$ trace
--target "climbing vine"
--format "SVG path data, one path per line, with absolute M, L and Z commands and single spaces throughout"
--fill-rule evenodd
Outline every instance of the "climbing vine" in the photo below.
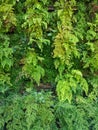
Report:
M 98 0 L 84 0 L 80 1 L 76 0 L 31 0 L 1 0 L 0 3 L 0 130 L 40 130 L 38 129 L 45 130 L 83 130 L 98 130 L 98 62 Z

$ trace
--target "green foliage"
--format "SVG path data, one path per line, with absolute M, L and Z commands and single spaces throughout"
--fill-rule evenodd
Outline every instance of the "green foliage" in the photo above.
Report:
M 13 54 L 12 56 L 13 52 L 13 51 L 11 47 L 9 47 L 10 45 L 9 39 L 6 35 L 2 35 L 1 33 L 0 38 L 0 51 L 1 49 L 0 54 L 0 84 L 1 88 L 0 86 L 0 92 L 3 93 L 8 89 L 9 89 L 10 85 L 11 87 L 10 77 L 10 73 L 9 73 L 11 68 L 13 65 Z
M 56 122 L 53 121 L 55 121 L 53 113 L 53 108 L 50 107 L 53 106 L 53 101 L 51 101 L 52 96 L 51 95 L 50 93 L 40 92 L 39 93 L 35 92 L 32 92 L 23 96 L 15 95 L 15 94 L 11 96 L 6 98 L 7 99 L 1 102 L 5 102 L 5 104 L 2 104 L 1 108 L 0 106 L 0 115 L 2 120 L 0 120 L 0 129 L 3 129 L 3 126 L 6 121 L 7 125 L 6 128 L 9 130 L 19 130 L 17 129 L 24 130 L 30 130 L 32 129 L 37 130 L 41 129 L 42 130 L 47 129 L 45 130 L 50 130 L 52 129 L 52 125 Z
M 90 103 L 92 102 L 88 101 L 88 99 L 78 98 L 77 102 L 77 106 L 76 104 L 70 104 L 66 102 L 61 102 L 57 104 L 55 110 L 56 108 L 56 116 L 58 119 L 60 124 L 59 125 L 60 128 L 58 129 L 62 130 L 66 130 L 64 129 L 71 130 L 84 130 L 82 129 L 88 130 L 92 130 L 96 129 L 97 130 L 98 128 L 96 124 L 97 120 L 98 121 L 97 117 L 98 119 L 97 113 L 96 113 L 98 110 L 97 105 L 98 107 L 97 101 L 96 103 L 94 102 Z
M 75 0 L 30 0 L 1 0 L 0 3 L 0 130 L 5 130 L 3 129 L 12 130 L 65 130 L 98 130 L 98 0 L 81 0 L 83 1 Z M 41 92 L 40 93 L 41 89 L 46 89 L 45 92 Z
M 44 76 L 44 69 L 40 66 L 38 64 L 39 61 L 42 62 L 43 58 L 42 58 L 38 56 L 37 55 L 37 54 L 33 52 L 33 51 L 32 49 L 29 53 L 28 51 L 27 57 L 23 60 L 25 60 L 24 63 L 25 61 L 24 65 L 25 64 L 23 67 L 23 72 L 25 73 L 26 77 L 28 77 L 33 78 L 36 82 L 38 85 L 40 82 L 41 76 Z
M 53 57 L 55 58 L 54 65 L 55 63 L 55 68 L 57 69 L 59 74 L 58 74 L 56 78 L 57 86 L 57 93 L 59 100 L 63 101 L 65 100 L 69 100 L 67 101 L 71 102 L 73 98 L 79 95 L 84 95 L 89 96 L 91 90 L 90 81 L 90 77 L 93 76 L 93 78 L 98 69 L 97 60 L 97 53 L 98 49 L 97 48 L 97 22 L 97 14 L 95 14 L 95 18 L 91 21 L 90 17 L 91 16 L 86 13 L 85 13 L 88 9 L 85 2 L 67 1 L 66 2 L 62 0 L 63 1 L 56 2 L 57 11 L 58 17 L 57 25 L 58 31 L 58 33 L 55 38 L 54 43 Z M 90 3 L 88 3 L 89 7 Z M 89 12 L 91 11 L 90 9 Z
M 83 78 L 82 73 L 78 70 L 72 70 L 71 74 L 69 74 L 69 73 L 65 75 L 65 79 L 59 80 L 57 86 L 57 91 L 58 97 L 60 101 L 65 101 L 67 99 L 70 103 L 72 99 L 75 94 L 75 98 L 76 97 L 83 94 L 83 90 L 87 96 L 88 92 L 88 85 L 87 81 Z

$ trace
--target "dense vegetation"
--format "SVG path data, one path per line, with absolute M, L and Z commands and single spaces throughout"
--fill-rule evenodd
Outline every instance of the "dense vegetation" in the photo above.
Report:
M 98 1 L 96 0 L 0 0 L 0 130 L 98 130 Z

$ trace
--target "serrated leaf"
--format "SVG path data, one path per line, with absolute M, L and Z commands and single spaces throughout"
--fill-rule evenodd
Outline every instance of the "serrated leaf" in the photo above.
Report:
M 58 96 L 59 100 L 62 101 L 68 100 L 70 103 L 72 99 L 72 92 L 70 88 L 69 83 L 66 81 L 60 80 L 57 85 L 57 89 L 56 89 Z

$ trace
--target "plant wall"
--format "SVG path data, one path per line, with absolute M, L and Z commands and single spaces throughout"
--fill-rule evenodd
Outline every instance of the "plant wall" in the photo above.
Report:
M 51 0 L 1 0 L 0 3 L 0 130 L 59 130 L 98 130 L 98 1 L 96 0 Z

